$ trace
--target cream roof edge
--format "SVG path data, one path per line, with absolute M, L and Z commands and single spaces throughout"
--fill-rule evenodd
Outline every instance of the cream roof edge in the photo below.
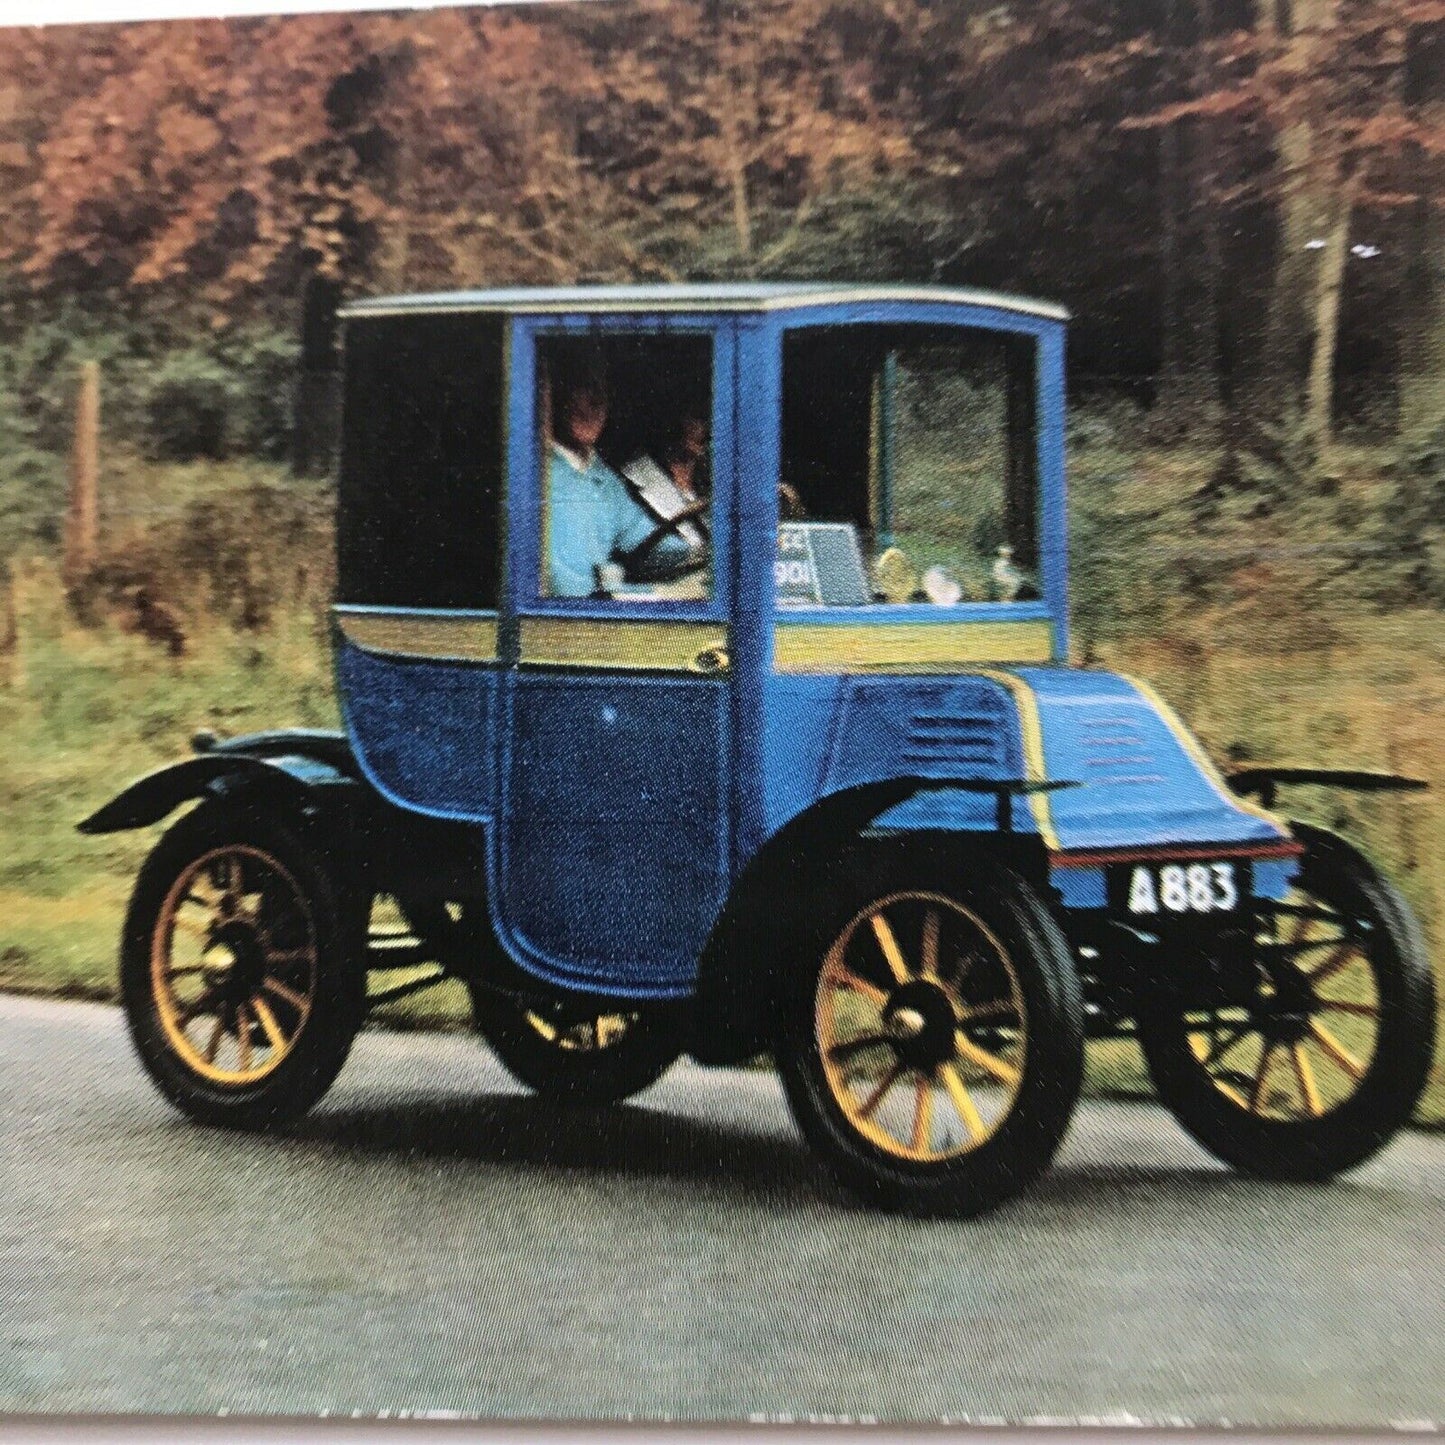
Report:
M 375 297 L 349 302 L 339 310 L 345 320 L 400 315 L 498 311 L 517 314 L 693 311 L 768 312 L 882 301 L 969 306 L 1013 312 L 1055 321 L 1068 321 L 1070 312 L 1060 305 L 1038 299 L 978 289 L 856 283 L 713 283 L 664 285 L 464 290 Z

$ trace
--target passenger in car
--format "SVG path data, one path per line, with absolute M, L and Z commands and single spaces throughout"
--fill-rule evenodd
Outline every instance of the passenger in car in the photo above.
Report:
M 678 411 L 659 445 L 652 453 L 643 452 L 624 465 L 621 474 L 637 499 L 658 525 L 670 521 L 704 501 L 704 471 L 708 448 L 708 430 L 703 407 L 694 404 Z M 709 550 L 707 522 L 701 516 L 679 523 L 674 534 L 687 546 L 689 564 L 700 566 L 706 562 Z M 660 547 L 637 559 L 638 571 L 672 576 L 677 571 L 676 553 L 658 555 Z
M 652 537 L 659 524 L 616 473 L 597 455 L 596 446 L 607 424 L 609 402 L 606 375 L 598 366 L 560 366 L 555 369 L 552 388 L 553 430 L 547 465 L 547 537 L 546 596 L 581 597 L 612 591 L 611 580 L 624 575 L 626 559 Z M 689 544 L 676 534 L 667 534 L 646 551 L 657 564 L 686 562 Z

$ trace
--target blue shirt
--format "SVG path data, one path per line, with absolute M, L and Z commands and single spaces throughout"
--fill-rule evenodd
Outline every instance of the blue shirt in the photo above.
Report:
M 547 484 L 547 596 L 580 598 L 598 591 L 597 566 L 618 560 L 647 540 L 658 524 L 611 469 L 594 454 L 586 461 L 554 443 L 551 448 Z M 685 557 L 689 550 L 686 542 L 673 533 L 661 539 L 650 555 L 655 559 Z

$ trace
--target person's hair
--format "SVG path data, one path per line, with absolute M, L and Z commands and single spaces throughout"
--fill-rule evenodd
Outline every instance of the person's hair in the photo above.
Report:
M 586 339 L 566 338 L 549 343 L 546 355 L 547 367 L 555 398 L 559 399 L 583 393 L 608 397 L 608 374 L 604 355 L 596 343 Z
M 690 422 L 698 422 L 708 431 L 710 420 L 710 408 L 698 397 L 684 396 L 670 411 L 660 437 L 662 447 L 665 452 L 671 452 L 679 446 L 683 438 L 685 426 Z

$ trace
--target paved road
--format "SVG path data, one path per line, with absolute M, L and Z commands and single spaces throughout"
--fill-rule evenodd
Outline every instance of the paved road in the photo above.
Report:
M 1369 1425 L 1445 1419 L 1445 1136 L 1409 1135 L 1357 1175 L 1323 1188 L 1256 1185 L 1221 1172 L 1150 1105 L 1085 1105 L 1053 1173 L 1026 1198 L 982 1222 L 918 1223 L 863 1212 L 836 1195 L 797 1138 L 771 1077 L 680 1068 L 630 1107 L 568 1116 L 520 1095 L 471 1038 L 367 1034 L 325 1104 L 290 1138 L 246 1138 L 187 1125 L 154 1096 L 131 1058 L 118 1013 L 105 1007 L 2 998 L 0 1018 L 0 1410 L 352 1413 L 441 1412 L 516 1417 L 1092 1418 Z

